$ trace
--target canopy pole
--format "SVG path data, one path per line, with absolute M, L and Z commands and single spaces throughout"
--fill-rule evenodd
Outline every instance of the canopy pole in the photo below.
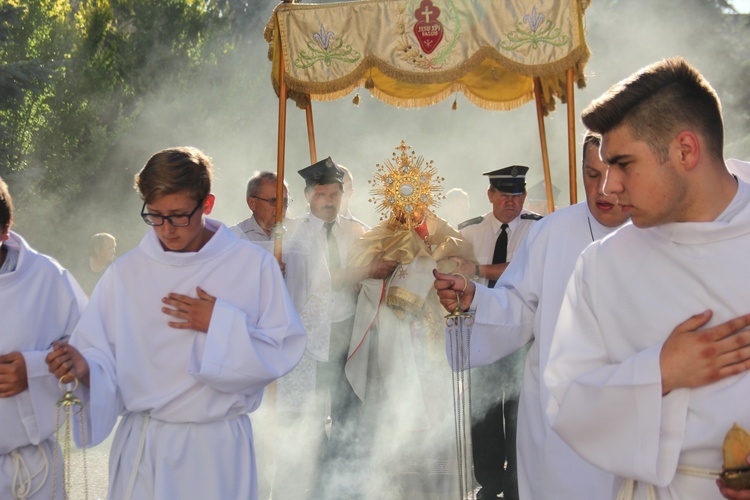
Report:
M 546 135 L 543 112 L 543 105 L 541 87 L 541 82 L 539 77 L 533 77 L 533 86 L 536 105 L 538 123 L 543 167 L 547 200 L 548 204 L 548 213 L 554 212 L 554 203 L 552 186 Z
M 278 77 L 279 93 L 277 155 L 276 209 L 276 222 L 272 229 L 272 236 L 274 240 L 274 256 L 281 267 L 282 264 L 282 236 L 285 230 L 282 223 L 283 218 L 284 190 L 285 146 L 287 91 L 284 79 L 285 69 L 284 71 L 283 43 L 279 36 L 277 40 L 278 58 Z M 276 437 L 276 413 L 277 381 L 273 381 L 269 386 L 267 392 L 268 407 L 270 408 L 271 418 L 270 435 Z M 268 446 L 266 450 L 270 463 L 275 463 L 275 453 L 272 446 Z M 279 34 L 279 27 L 278 14 L 274 12 L 275 32 Z
M 570 205 L 576 204 L 578 200 L 577 195 L 576 151 L 576 138 L 574 90 L 574 78 L 573 67 L 567 68 L 566 77 L 567 109 L 568 127 L 568 145 L 569 167 L 569 179 Z
M 276 222 L 274 229 L 274 255 L 278 262 L 282 263 L 282 228 L 284 193 L 285 144 L 287 91 L 284 78 L 285 73 L 284 68 L 283 47 L 281 42 L 278 43 L 279 61 L 279 72 L 278 77 L 279 93 L 277 159 Z
M 314 124 L 312 110 L 312 102 L 311 100 L 305 108 L 306 116 L 307 129 L 308 135 L 308 139 L 310 154 L 310 160 L 311 164 L 317 163 L 317 156 L 315 139 Z

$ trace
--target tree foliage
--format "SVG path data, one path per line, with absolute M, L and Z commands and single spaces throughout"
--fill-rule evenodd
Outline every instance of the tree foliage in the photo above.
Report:
M 198 94 L 217 69 L 236 62 L 239 51 L 255 33 L 250 32 L 252 6 L 245 2 L 200 0 L 9 0 L 0 6 L 0 175 L 10 182 L 17 207 L 16 224 L 24 220 L 44 220 L 47 224 L 25 225 L 22 230 L 29 236 L 71 238 L 71 225 L 86 225 L 122 210 L 123 188 L 112 189 L 110 185 L 132 185 L 133 157 L 127 153 L 145 114 L 178 113 L 165 119 L 164 129 L 178 130 L 211 121 L 216 109 L 205 105 Z M 213 89 L 222 95 L 222 84 L 231 89 L 237 83 L 213 81 Z M 94 201 L 103 192 L 110 194 L 98 207 Z M 235 73 L 238 79 L 249 79 L 242 67 Z M 185 110 L 184 103 L 192 100 L 197 104 Z M 74 234 L 79 241 L 84 234 Z
M 29 155 L 34 153 L 38 133 L 45 127 L 46 101 L 52 94 L 53 79 L 63 57 L 70 47 L 70 30 L 65 22 L 64 6 L 54 1 L 42 2 L 25 5 L 6 3 L 0 7 L 0 167 L 7 169 L 21 169 Z
M 43 191 L 78 193 L 106 166 L 103 161 L 107 152 L 122 136 L 140 113 L 142 102 L 168 87 L 173 92 L 187 87 L 192 78 L 206 66 L 215 65 L 225 47 L 210 44 L 228 25 L 227 20 L 210 2 L 178 1 L 153 2 L 148 0 L 93 0 L 74 4 L 58 0 L 24 1 L 4 9 L 3 26 L 9 35 L 1 42 L 4 63 L 0 69 L 0 81 L 11 83 L 3 86 L 3 101 L 9 103 L 2 111 L 4 170 L 19 171 L 35 164 L 45 169 L 37 187 Z
M 258 65 L 258 52 L 267 53 L 262 31 L 272 6 L 264 0 L 6 0 L 0 7 L 0 175 L 10 182 L 19 215 L 27 220 L 44 220 L 46 224 L 25 224 L 23 234 L 52 242 L 84 239 L 96 221 L 107 220 L 124 225 L 122 212 L 132 200 L 132 175 L 156 148 L 220 138 L 252 137 L 254 131 L 275 123 L 274 98 L 268 82 L 269 66 Z M 725 108 L 733 111 L 727 127 L 728 143 L 741 145 L 750 109 L 748 16 L 726 16 L 732 10 L 727 0 L 683 0 L 677 9 L 673 0 L 595 0 L 596 4 L 606 6 L 607 16 L 587 21 L 592 50 L 616 53 L 626 44 L 629 51 L 653 42 L 644 38 L 669 28 L 670 33 L 658 41 L 679 54 L 684 47 L 702 46 L 703 59 L 690 61 L 718 76 L 715 80 Z M 600 71 L 617 75 L 621 57 L 611 57 Z M 275 152 L 273 144 L 263 144 L 263 162 L 271 164 Z M 750 140 L 742 150 L 750 156 Z M 96 202 L 100 193 L 105 193 L 105 202 Z M 242 156 L 243 143 L 235 146 Z M 51 203 L 42 208 L 40 198 Z
M 80 195 L 96 187 L 103 169 L 109 169 L 108 153 L 123 142 L 144 111 L 144 103 L 157 101 L 165 106 L 193 96 L 192 117 L 210 123 L 218 116 L 231 116 L 237 106 L 227 96 L 241 96 L 258 79 L 242 67 L 241 53 L 248 43 L 262 43 L 261 30 L 265 19 L 259 16 L 261 0 L 12 0 L 0 6 L 0 175 L 6 176 L 32 168 L 36 181 L 33 192 Z M 707 64 L 717 64 L 710 54 L 723 54 L 719 60 L 729 78 L 722 78 L 725 106 L 749 109 L 750 92 L 745 84 L 749 72 L 747 25 L 723 14 L 732 10 L 728 0 L 685 0 L 677 10 L 671 0 L 648 1 L 654 19 L 685 27 L 685 39 L 676 39 L 677 44 L 700 43 L 706 45 Z M 597 0 L 610 5 L 614 27 L 620 15 L 642 10 L 643 1 Z M 197 80 L 212 83 L 215 94 L 194 95 Z M 226 80 L 227 68 L 235 64 L 237 79 Z M 239 124 L 245 118 L 236 115 Z

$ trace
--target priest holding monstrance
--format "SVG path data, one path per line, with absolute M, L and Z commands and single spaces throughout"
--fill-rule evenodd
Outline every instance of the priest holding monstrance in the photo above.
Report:
M 441 199 L 442 180 L 432 162 L 408 153 L 409 147 L 402 141 L 391 159 L 378 166 L 371 184 L 372 202 L 378 204 L 382 222 L 360 238 L 349 251 L 349 266 L 365 266 L 383 252 L 382 259 L 399 262 L 393 274 L 385 280 L 368 279 L 363 281 L 359 296 L 346 370 L 347 377 L 359 399 L 363 402 L 363 430 L 360 444 L 365 444 L 372 459 L 371 477 L 386 473 L 387 483 L 368 486 L 384 492 L 383 488 L 393 489 L 391 498 L 439 498 L 439 487 L 448 495 L 453 491 L 445 485 L 453 480 L 445 475 L 454 463 L 452 389 L 451 371 L 445 363 L 444 314 L 432 285 L 432 269 L 453 273 L 457 264 L 449 259 L 454 256 L 474 261 L 472 246 L 462 240 L 460 234 L 431 210 Z

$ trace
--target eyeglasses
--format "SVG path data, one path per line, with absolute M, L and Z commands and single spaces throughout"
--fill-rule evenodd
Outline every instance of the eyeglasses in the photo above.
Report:
M 145 200 L 141 212 L 141 216 L 145 223 L 151 226 L 162 226 L 167 220 L 173 227 L 184 227 L 190 225 L 190 219 L 202 205 L 204 200 L 200 200 L 191 213 L 187 214 L 175 214 L 167 216 L 145 212 L 146 206 Z
M 272 206 L 275 207 L 277 203 L 277 198 L 273 198 L 269 199 L 263 198 L 257 196 L 251 195 L 251 197 L 260 200 L 264 201 L 268 203 Z M 283 207 L 288 208 L 289 204 L 293 202 L 293 200 L 288 198 L 284 198 L 283 201 Z

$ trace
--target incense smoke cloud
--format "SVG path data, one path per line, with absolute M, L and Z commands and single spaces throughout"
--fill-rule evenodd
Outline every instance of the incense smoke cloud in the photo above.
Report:
M 215 192 L 218 198 L 213 216 L 230 225 L 250 216 L 245 201 L 245 182 L 254 170 L 275 170 L 278 102 L 271 87 L 267 47 L 259 31 L 256 43 L 241 48 L 235 64 L 251 67 L 253 75 L 240 103 L 226 105 L 221 84 L 225 75 L 214 73 L 196 81 L 190 99 L 203 98 L 206 102 L 148 102 L 130 137 L 112 151 L 111 163 L 129 167 L 112 172 L 100 199 L 79 200 L 92 215 L 112 200 L 110 189 L 126 200 L 117 218 L 89 218 L 86 224 L 71 220 L 70 227 L 44 228 L 43 206 L 32 215 L 17 214 L 19 232 L 33 228 L 38 238 L 31 243 L 70 266 L 84 256 L 90 235 L 104 230 L 118 236 L 118 254 L 134 246 L 147 229 L 136 213 L 141 204 L 132 187 L 132 178 L 153 152 L 174 145 L 194 145 L 213 157 L 216 168 Z M 402 139 L 427 160 L 433 160 L 444 181 L 445 191 L 455 186 L 465 189 L 471 197 L 472 217 L 491 210 L 485 194 L 487 183 L 481 173 L 517 163 L 531 166 L 526 183 L 530 186 L 543 178 L 536 115 L 533 103 L 509 112 L 490 112 L 477 108 L 459 95 L 457 111 L 451 110 L 451 99 L 430 108 L 403 110 L 387 106 L 360 90 L 362 105 L 354 107 L 350 98 L 313 104 L 318 158 L 329 156 L 353 171 L 357 193 L 350 203 L 353 214 L 372 226 L 379 223 L 374 204 L 368 202 L 369 180 L 376 164 L 389 158 Z M 591 101 L 616 82 L 641 67 L 665 57 L 681 55 L 698 67 L 718 90 L 721 98 L 722 81 L 734 76 L 708 44 L 693 42 L 697 21 L 679 24 L 645 0 L 629 7 L 623 2 L 594 1 L 587 11 L 586 26 L 592 55 L 586 69 L 587 87 L 575 93 L 576 116 Z M 302 193 L 303 182 L 296 172 L 310 163 L 304 114 L 290 102 L 287 113 L 286 175 L 293 203 L 288 210 L 295 217 L 307 211 Z M 545 121 L 553 181 L 562 191 L 556 205 L 568 205 L 567 157 L 567 124 L 564 104 Z M 208 123 L 191 121 L 189 110 L 196 106 L 215 106 L 219 112 Z M 735 116 L 748 111 L 724 107 L 728 123 L 740 122 Z M 262 443 L 268 423 L 256 417 L 256 435 Z M 276 431 L 278 438 L 300 434 L 298 430 L 281 428 Z M 266 470 L 266 454 L 260 449 L 258 457 L 262 475 Z M 377 491 L 377 476 L 368 476 L 370 491 Z M 749 130 L 727 130 L 735 138 L 745 136 Z M 264 20 L 271 16 L 272 4 L 259 16 Z M 577 144 L 585 132 L 577 121 Z M 373 437 L 383 441 L 394 429 L 386 427 L 386 434 Z M 237 116 L 235 108 L 248 112 L 246 116 Z M 689 12 L 679 12 L 679 16 L 689 17 Z M 24 189 L 20 186 L 11 186 L 12 191 Z

